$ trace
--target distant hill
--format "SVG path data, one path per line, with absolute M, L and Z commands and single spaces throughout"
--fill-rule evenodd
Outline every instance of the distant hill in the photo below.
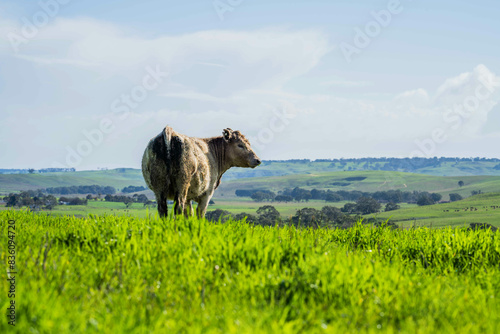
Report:
M 335 173 L 347 173 L 344 175 L 360 175 L 364 172 L 372 172 L 380 178 L 381 184 L 387 179 L 404 179 L 409 177 L 407 173 L 413 173 L 431 176 L 459 176 L 463 178 L 467 176 L 475 176 L 482 180 L 482 176 L 500 176 L 500 159 L 474 159 L 456 158 L 418 158 L 410 159 L 388 158 L 362 158 L 358 159 L 307 160 L 264 161 L 262 165 L 254 169 L 244 168 L 232 168 L 224 175 L 221 189 L 217 191 L 216 196 L 226 192 L 230 196 L 234 196 L 234 190 L 241 186 L 239 180 L 247 186 L 254 184 L 265 184 L 271 188 L 286 186 L 291 187 L 299 186 L 314 187 L 324 186 L 328 189 L 342 189 L 349 190 L 356 185 L 347 182 Z M 120 189 L 127 186 L 146 186 L 140 169 L 119 168 L 110 170 L 50 172 L 26 174 L 0 174 L 0 193 L 51 187 L 89 185 L 111 186 Z M 420 177 L 421 186 L 414 185 L 416 190 L 441 190 L 435 187 L 434 181 L 427 182 L 423 180 L 441 180 L 441 178 L 432 179 Z M 462 189 L 458 189 L 459 193 L 469 195 L 472 187 L 480 187 L 471 185 L 464 179 L 466 186 Z M 447 189 L 457 190 L 452 183 L 456 183 L 459 179 L 449 178 Z M 483 191 L 495 188 L 497 184 L 493 186 L 483 185 Z M 368 185 L 367 181 L 358 185 L 364 187 Z M 367 187 L 375 190 L 379 185 Z M 239 182 L 228 184 L 232 179 Z M 341 182 L 335 185 L 330 182 Z M 492 191 L 500 191 L 499 187 Z M 497 180 L 493 177 L 488 180 Z M 412 186 L 407 182 L 407 187 Z M 243 179 L 249 179 L 248 183 Z
M 264 161 L 262 165 L 254 169 L 234 168 L 229 170 L 224 176 L 224 180 L 230 180 L 249 177 L 282 176 L 283 175 L 341 171 L 391 171 L 417 173 L 422 174 L 446 176 L 489 175 L 500 175 L 500 159 L 472 158 L 474 159 L 460 158 L 362 158 L 358 159 L 325 159 L 312 161 L 307 159 L 299 160 L 271 161 Z
M 480 190 L 484 192 L 500 192 L 500 176 L 483 175 L 479 176 L 438 176 L 421 174 L 385 171 L 347 171 L 345 172 L 333 172 L 289 175 L 255 178 L 243 178 L 222 183 L 214 194 L 214 198 L 225 198 L 236 197 L 235 193 L 236 189 L 264 189 L 276 192 L 288 188 L 301 187 L 305 189 L 320 189 L 325 190 L 330 189 L 334 191 L 343 190 L 357 190 L 367 192 L 372 192 L 398 189 L 402 191 L 426 191 L 439 193 L 443 196 L 443 200 L 447 200 L 449 193 L 458 193 L 465 197 L 470 196 L 472 190 Z M 461 188 L 458 184 L 459 180 L 465 182 Z
M 118 190 L 130 185 L 135 186 L 146 186 L 142 176 L 142 172 L 138 169 L 124 168 L 117 168 L 119 169 L 92 171 L 62 172 L 54 173 L 32 174 L 0 174 L 0 193 L 5 193 L 26 190 L 33 190 L 42 188 L 68 186 L 91 185 L 112 186 Z

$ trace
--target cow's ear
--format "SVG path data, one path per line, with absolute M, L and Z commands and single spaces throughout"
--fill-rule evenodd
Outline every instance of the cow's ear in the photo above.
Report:
M 223 130 L 223 137 L 225 141 L 229 141 L 231 137 L 233 131 L 231 130 L 233 129 L 227 128 Z

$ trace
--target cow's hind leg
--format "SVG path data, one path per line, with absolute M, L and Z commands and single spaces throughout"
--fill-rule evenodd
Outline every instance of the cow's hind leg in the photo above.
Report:
M 158 194 L 155 194 L 157 199 L 158 212 L 161 218 L 163 218 L 167 217 L 168 214 L 167 197 L 166 193 L 162 192 Z

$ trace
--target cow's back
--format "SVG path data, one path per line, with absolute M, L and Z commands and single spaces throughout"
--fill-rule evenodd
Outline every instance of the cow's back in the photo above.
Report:
M 144 178 L 149 188 L 156 193 L 165 192 L 169 198 L 173 198 L 179 189 L 184 187 L 189 182 L 189 197 L 193 199 L 196 197 L 208 187 L 210 178 L 209 174 L 210 170 L 208 161 L 206 144 L 197 138 L 193 138 L 177 133 L 171 127 L 166 127 L 162 132 L 150 141 L 144 153 L 142 161 L 142 169 Z

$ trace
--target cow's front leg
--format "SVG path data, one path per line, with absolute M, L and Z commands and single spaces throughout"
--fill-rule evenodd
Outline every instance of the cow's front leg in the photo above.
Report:
M 184 210 L 184 213 L 185 217 L 193 216 L 194 214 L 193 210 L 192 201 L 190 200 L 189 199 L 186 203 Z
M 197 214 L 198 218 L 204 218 L 205 216 L 209 201 L 210 201 L 211 195 L 212 194 L 209 194 L 202 196 L 198 202 L 197 210 Z

